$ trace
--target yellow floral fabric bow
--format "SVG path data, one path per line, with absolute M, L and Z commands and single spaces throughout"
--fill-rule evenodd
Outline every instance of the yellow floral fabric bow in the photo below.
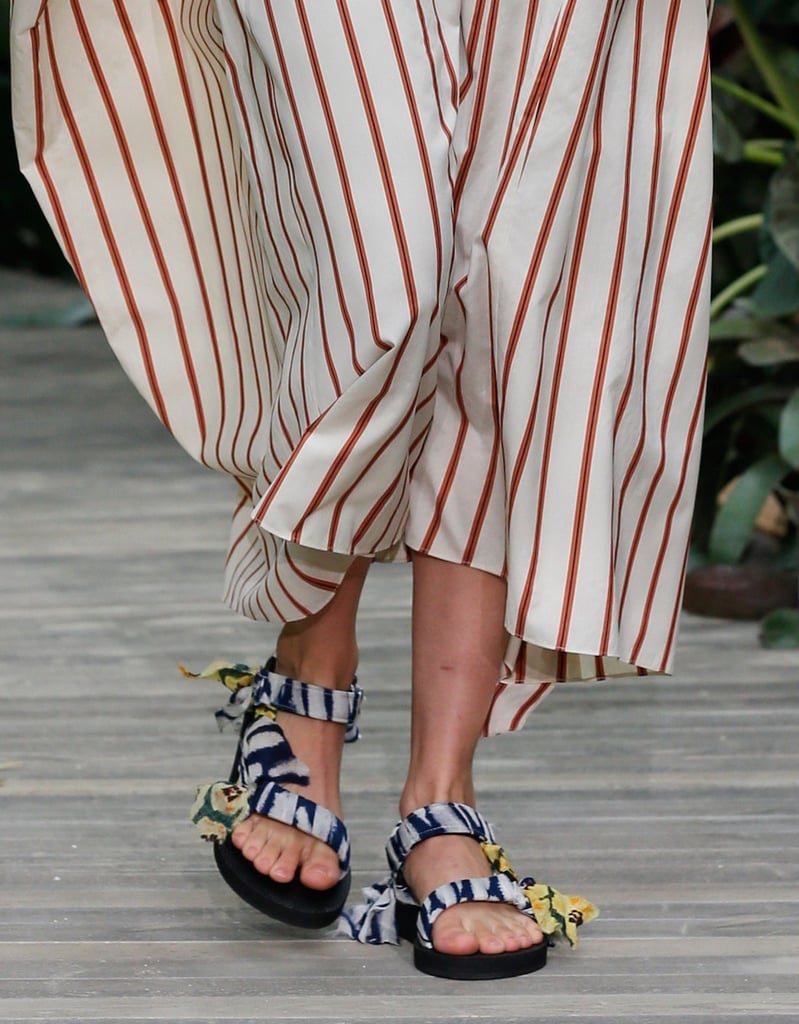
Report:
M 511 865 L 502 847 L 484 842 L 481 846 L 493 870 L 506 875 L 520 884 L 531 905 L 536 921 L 544 934 L 548 936 L 565 938 L 571 947 L 576 946 L 578 941 L 577 928 L 598 917 L 599 911 L 595 906 L 580 896 L 566 896 L 549 885 L 536 883 L 531 879 L 521 879 Z

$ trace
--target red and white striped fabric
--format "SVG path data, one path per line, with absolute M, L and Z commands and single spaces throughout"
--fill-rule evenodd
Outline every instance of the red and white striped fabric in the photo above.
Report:
M 21 161 L 126 371 L 168 428 L 196 459 L 231 476 L 238 486 L 226 580 L 226 600 L 246 616 L 282 620 L 302 617 L 328 601 L 354 553 L 397 560 L 410 548 L 508 577 L 506 679 L 499 684 L 486 731 L 514 729 L 553 682 L 671 668 L 698 457 L 703 397 L 710 239 L 711 161 L 705 0 L 14 0 L 12 18 L 15 119 Z

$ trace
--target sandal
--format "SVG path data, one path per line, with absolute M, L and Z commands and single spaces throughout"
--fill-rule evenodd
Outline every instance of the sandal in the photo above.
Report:
M 242 665 L 228 666 L 215 663 L 198 676 L 217 679 L 233 692 L 227 705 L 215 713 L 221 729 L 228 722 L 242 717 L 239 742 L 229 780 L 200 786 L 190 815 L 205 839 L 214 842 L 215 861 L 223 878 L 240 897 L 260 911 L 281 922 L 305 928 L 322 928 L 333 923 L 342 911 L 350 889 L 350 843 L 345 825 L 335 814 L 306 797 L 285 788 L 286 784 L 308 785 L 309 768 L 295 756 L 276 719 L 278 710 L 346 725 L 345 742 L 358 739 L 357 720 L 364 693 L 354 679 L 349 691 L 339 691 L 276 674 L 274 657 L 259 672 Z M 340 869 L 340 880 L 328 890 L 310 889 L 299 880 L 299 871 L 290 883 L 277 882 L 257 870 L 232 843 L 231 832 L 253 812 L 284 823 L 323 841 L 337 853 Z
M 341 930 L 351 937 L 366 943 L 399 942 L 400 937 L 414 943 L 414 964 L 422 973 L 457 980 L 500 979 L 531 973 L 545 967 L 548 947 L 555 935 L 563 935 L 572 946 L 577 942 L 577 926 L 596 917 L 598 912 L 591 904 L 579 897 L 565 897 L 549 886 L 537 884 L 530 878 L 520 879 L 512 869 L 501 847 L 497 845 L 491 825 L 473 808 L 458 803 L 435 803 L 416 810 L 397 825 L 388 841 L 386 853 L 391 873 L 387 880 L 364 891 L 366 903 L 343 912 Z M 511 904 L 536 921 L 546 937 L 541 943 L 525 949 L 494 954 L 447 954 L 435 949 L 432 942 L 432 927 L 438 916 L 451 906 L 467 902 L 499 902 Z M 438 887 L 419 904 L 404 879 L 402 869 L 408 853 L 420 842 L 439 835 L 467 835 L 479 840 L 492 872 L 486 877 L 454 881 Z

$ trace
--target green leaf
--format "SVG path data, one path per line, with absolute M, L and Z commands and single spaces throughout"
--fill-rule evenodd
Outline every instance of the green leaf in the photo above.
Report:
M 734 563 L 740 559 L 749 544 L 755 521 L 768 495 L 790 470 L 790 466 L 777 454 L 770 454 L 751 465 L 738 479 L 730 492 L 724 504 L 717 513 L 710 533 L 709 550 L 711 560 L 715 562 Z
M 730 416 L 749 408 L 767 403 L 775 404 L 782 403 L 786 397 L 784 391 L 772 385 L 759 385 L 734 394 L 708 408 L 705 415 L 704 433 L 708 434 L 714 427 Z
M 754 22 L 758 24 L 767 19 L 774 22 L 790 23 L 795 21 L 799 14 L 799 2 L 795 0 L 747 0 L 747 8 Z
M 799 469 L 799 389 L 797 389 L 782 409 L 779 425 L 779 450 L 781 457 L 795 469 Z
M 799 310 L 799 271 L 780 250 L 769 263 L 768 270 L 751 295 L 752 306 L 757 314 L 767 317 L 791 315 Z
M 799 341 L 799 332 L 792 331 L 787 325 L 775 320 L 754 317 L 750 315 L 734 313 L 715 319 L 710 326 L 710 341 L 720 341 L 744 339 L 758 339 L 764 337 L 796 337 Z
M 728 4 L 734 13 L 736 24 L 742 40 L 754 64 L 783 114 L 787 115 L 793 133 L 799 136 L 799 93 L 791 76 L 785 74 L 777 52 L 778 47 L 775 39 L 767 36 L 756 24 L 758 4 L 753 0 L 728 0 Z
M 743 342 L 738 349 L 738 353 L 743 361 L 752 366 L 770 366 L 799 361 L 799 338 L 777 338 L 764 338 Z
M 799 610 L 788 608 L 780 608 L 768 614 L 761 622 L 760 639 L 762 646 L 769 648 L 786 649 L 799 647 Z
M 796 270 L 799 271 L 799 157 L 794 153 L 782 168 L 778 169 L 771 178 L 769 222 L 771 233 L 779 249 Z
M 713 101 L 713 147 L 715 156 L 727 163 L 737 163 L 742 159 L 744 145 L 743 140 L 733 119 L 724 111 L 718 103 Z

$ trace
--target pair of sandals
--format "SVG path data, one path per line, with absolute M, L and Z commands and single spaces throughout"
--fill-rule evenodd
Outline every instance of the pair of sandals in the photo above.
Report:
M 276 720 L 278 710 L 346 725 L 346 742 L 358 739 L 357 721 L 364 693 L 354 679 L 349 691 L 334 690 L 279 675 L 274 657 L 257 673 L 243 665 L 212 665 L 199 676 L 218 679 L 232 692 L 227 705 L 215 714 L 220 725 L 241 719 L 240 739 L 229 780 L 199 787 L 191 815 L 204 839 L 213 840 L 216 863 L 223 878 L 240 897 L 260 911 L 281 922 L 305 928 L 324 928 L 339 919 L 342 932 L 357 940 L 370 943 L 412 941 L 416 968 L 429 975 L 457 980 L 503 978 L 530 973 L 544 967 L 552 937 L 559 935 L 576 945 L 576 927 L 596 916 L 596 909 L 580 897 L 566 897 L 550 887 L 517 876 L 495 839 L 491 825 L 473 808 L 458 803 L 435 803 L 418 809 L 397 824 L 386 846 L 389 878 L 365 891 L 366 903 L 344 911 L 351 883 L 349 838 L 344 823 L 330 811 L 285 786 L 309 784 L 308 767 L 296 757 Z M 297 875 L 290 883 L 277 882 L 257 871 L 232 842 L 231 831 L 253 812 L 284 823 L 326 843 L 337 854 L 341 876 L 335 885 L 323 892 L 304 886 Z M 431 938 L 434 922 L 448 907 L 473 902 L 506 902 L 537 921 L 545 937 L 533 947 L 496 954 L 453 955 L 436 950 Z M 468 835 L 480 843 L 491 871 L 486 877 L 460 880 L 439 886 L 419 904 L 403 877 L 403 867 L 410 850 L 423 841 L 441 835 Z

